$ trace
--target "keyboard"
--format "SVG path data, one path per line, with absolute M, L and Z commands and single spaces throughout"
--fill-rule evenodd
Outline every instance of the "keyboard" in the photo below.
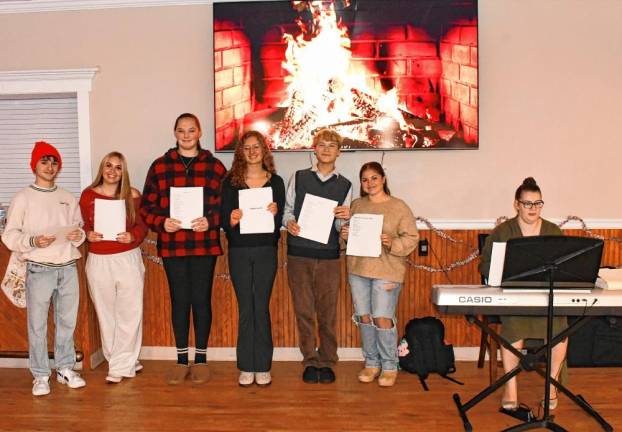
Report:
M 490 315 L 520 315 L 543 316 L 547 314 L 548 300 L 548 293 L 539 290 L 519 289 L 503 290 L 502 288 L 483 285 L 433 285 L 432 301 L 439 312 L 450 314 L 475 315 L 479 314 Z M 589 292 L 578 292 L 571 290 L 554 290 L 554 315 L 561 316 L 595 315 L 594 316 L 622 315 L 622 290 L 606 290 L 595 288 Z

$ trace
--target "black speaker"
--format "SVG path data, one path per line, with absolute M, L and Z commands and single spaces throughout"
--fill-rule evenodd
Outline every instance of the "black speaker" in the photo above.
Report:
M 622 317 L 598 317 L 593 319 L 585 325 L 577 332 L 569 338 L 569 343 L 567 360 L 570 367 L 611 367 L 622 366 Z M 579 317 L 569 317 L 569 325 L 581 318 Z

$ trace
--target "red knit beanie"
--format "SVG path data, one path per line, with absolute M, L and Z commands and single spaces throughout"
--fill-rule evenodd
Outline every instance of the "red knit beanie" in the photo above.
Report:
M 35 143 L 32 153 L 30 165 L 33 172 L 35 172 L 36 165 L 41 158 L 45 156 L 53 156 L 58 162 L 59 172 L 62 166 L 62 162 L 60 154 L 56 148 L 50 144 L 44 141 L 39 141 Z

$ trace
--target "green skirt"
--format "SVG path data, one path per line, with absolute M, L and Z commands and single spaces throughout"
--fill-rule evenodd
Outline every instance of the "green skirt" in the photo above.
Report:
M 517 341 L 523 339 L 546 339 L 546 317 L 516 316 L 501 316 L 502 328 L 500 334 L 502 337 L 512 344 Z M 553 317 L 553 337 L 554 337 L 568 327 L 567 317 Z M 560 370 L 559 380 L 564 385 L 568 383 L 568 371 L 565 359 Z
M 515 342 L 522 339 L 546 339 L 546 317 L 516 316 L 501 316 L 502 325 L 501 336 L 511 343 Z M 567 321 L 567 317 L 553 317 L 553 337 L 554 337 L 568 327 Z

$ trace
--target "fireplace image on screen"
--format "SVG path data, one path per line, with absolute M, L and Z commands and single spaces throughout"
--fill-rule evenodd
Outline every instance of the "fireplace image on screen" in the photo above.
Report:
M 249 130 L 258 130 L 266 135 L 273 151 L 310 150 L 314 133 L 323 128 L 335 128 L 344 138 L 343 148 L 366 150 L 478 149 L 478 97 L 477 0 L 294 0 L 214 3 L 214 91 L 216 151 L 233 151 L 240 135 Z

